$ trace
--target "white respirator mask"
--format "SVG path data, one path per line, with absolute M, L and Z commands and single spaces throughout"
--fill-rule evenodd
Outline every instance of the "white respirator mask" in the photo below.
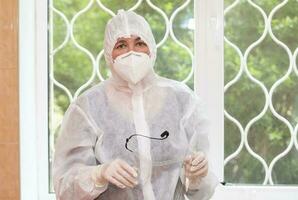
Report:
M 139 52 L 131 51 L 129 52 L 121 55 L 116 58 L 113 65 L 115 70 L 119 76 L 130 83 L 136 84 L 137 83 L 144 78 L 153 66 L 153 63 L 148 54 Z

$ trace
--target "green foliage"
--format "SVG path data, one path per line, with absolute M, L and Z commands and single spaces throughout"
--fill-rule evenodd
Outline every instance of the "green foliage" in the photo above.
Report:
M 103 48 L 104 29 L 107 22 L 111 17 L 108 13 L 104 11 L 94 2 L 89 10 L 79 16 L 75 22 L 73 31 L 76 42 L 91 53 L 91 56 L 75 47 L 73 41 L 68 41 L 67 45 L 55 54 L 53 61 L 54 65 L 54 75 L 57 80 L 69 89 L 73 95 L 81 85 L 88 81 L 92 73 L 92 62 L 89 56 L 96 58 Z M 268 35 L 263 42 L 252 49 L 247 59 L 247 68 L 253 77 L 261 81 L 268 90 L 281 78 L 286 74 L 290 63 L 287 53 L 284 48 L 273 41 Z M 264 117 L 252 125 L 247 136 L 248 142 L 253 151 L 262 156 L 269 165 L 273 158 L 285 150 L 290 140 L 290 133 L 288 127 L 273 115 L 271 111 L 267 111 Z M 259 39 L 263 32 L 265 25 L 263 18 L 259 11 L 245 0 L 241 0 L 239 4 L 225 16 L 225 36 L 239 47 L 243 54 L 252 43 Z M 246 75 L 242 75 L 239 81 L 228 90 L 225 96 L 225 109 L 244 126 L 262 111 L 265 103 L 265 96 L 260 86 L 251 81 Z M 168 38 L 163 45 L 158 48 L 158 55 L 155 67 L 156 72 L 163 76 L 181 81 L 185 79 L 191 70 L 191 58 L 187 51 L 177 44 L 172 38 Z M 225 166 L 225 178 L 227 182 L 243 184 L 262 184 L 265 175 L 262 164 L 244 148 L 240 154 Z M 272 17 L 272 31 L 277 38 L 288 46 L 292 52 L 298 47 L 298 1 L 290 0 L 288 4 L 282 8 Z M 292 126 L 298 123 L 298 77 L 292 73 L 273 93 L 273 106 L 280 115 L 289 120 Z M 279 160 L 273 171 L 274 181 L 279 184 L 298 184 L 298 163 L 297 150 L 293 149 L 290 154 Z M 194 31 L 188 28 L 189 19 L 193 18 L 193 2 L 175 17 L 173 25 L 173 30 L 177 39 L 193 51 Z M 151 26 L 157 43 L 163 40 L 166 29 L 163 17 L 155 11 L 144 1 L 136 11 L 144 16 Z M 224 49 L 225 84 L 232 80 L 239 72 L 241 61 L 236 51 L 226 43 Z M 235 124 L 225 118 L 225 157 L 234 152 L 239 146 L 241 139 L 240 132 Z M 54 0 L 53 5 L 59 10 L 71 21 L 76 13 L 88 6 L 89 0 Z M 53 47 L 57 48 L 63 42 L 67 32 L 66 24 L 58 14 L 53 12 L 53 31 L 50 35 L 53 39 Z M 70 103 L 64 90 L 54 87 L 54 104 L 56 119 L 60 119 Z M 186 1 L 180 0 L 168 1 L 152 0 L 152 2 L 164 11 L 168 17 Z M 114 12 L 122 8 L 128 9 L 135 4 L 136 0 L 124 0 L 120 2 L 116 0 L 102 0 L 101 2 Z M 255 0 L 254 2 L 263 8 L 268 16 L 274 7 L 279 4 L 282 0 Z M 108 77 L 109 72 L 103 56 L 97 64 L 104 78 Z M 235 0 L 225 0 L 225 7 L 231 5 Z M 193 88 L 193 77 L 187 84 Z M 100 82 L 97 78 L 93 80 L 92 85 Z M 52 133 L 57 131 L 51 129 Z
M 88 81 L 92 73 L 92 62 L 88 54 L 80 50 L 74 45 L 73 41 L 68 41 L 67 45 L 55 54 L 54 59 L 54 75 L 56 79 L 70 90 L 73 95 L 81 85 Z M 78 16 L 74 23 L 73 28 L 74 39 L 78 44 L 89 51 L 95 59 L 102 50 L 103 46 L 104 29 L 107 22 L 111 17 L 109 14 L 101 9 L 95 1 L 87 11 Z M 191 58 L 187 51 L 177 44 L 169 37 L 162 46 L 158 50 L 158 55 L 155 67 L 157 73 L 163 76 L 181 81 L 185 79 L 191 70 Z M 177 15 L 174 21 L 173 28 L 175 34 L 178 40 L 193 50 L 193 30 L 188 29 L 188 20 L 193 18 L 193 1 L 190 5 Z M 136 11 L 144 16 L 150 24 L 158 44 L 164 37 L 166 29 L 163 17 L 159 13 L 155 11 L 144 1 Z M 54 6 L 66 16 L 70 22 L 77 12 L 85 8 L 89 5 L 87 1 L 54 0 Z M 60 15 L 53 12 L 53 47 L 56 48 L 63 43 L 67 31 L 67 28 Z M 108 1 L 106 0 L 101 2 L 114 12 L 122 8 L 127 9 L 133 6 L 137 1 L 126 0 L 119 4 L 118 1 Z M 185 2 L 176 0 L 167 2 L 161 1 L 153 1 L 156 5 L 161 7 L 169 16 L 178 6 Z M 55 92 L 55 105 L 65 111 L 69 105 L 58 96 L 65 95 L 64 91 L 60 90 Z M 98 64 L 100 71 L 105 78 L 108 78 L 109 70 L 102 56 Z M 187 84 L 193 88 L 193 78 Z M 100 81 L 95 79 L 92 86 Z
M 249 53 L 247 61 L 247 68 L 249 72 L 253 77 L 262 82 L 268 91 L 272 88 L 274 84 L 286 74 L 290 65 L 289 57 L 285 49 L 279 45 L 267 34 L 266 38 Z M 288 126 L 283 122 L 275 117 L 269 109 L 262 118 L 252 125 L 248 131 L 247 139 L 249 145 L 252 150 L 265 159 L 267 166 L 278 155 L 284 151 L 289 145 L 291 136 Z M 252 6 L 246 0 L 241 0 L 239 4 L 226 15 L 225 20 L 225 37 L 238 46 L 243 54 L 252 43 L 258 40 L 263 33 L 264 29 L 264 21 L 260 13 L 257 9 Z M 246 75 L 242 75 L 238 82 L 227 90 L 225 97 L 225 109 L 244 126 L 245 126 L 262 111 L 265 105 L 265 96 L 259 85 L 250 80 Z M 226 165 L 225 170 L 225 180 L 232 183 L 251 184 L 257 183 L 262 184 L 265 176 L 261 162 L 248 153 L 245 147 L 240 154 Z M 285 80 L 274 90 L 272 98 L 272 103 L 277 113 L 289 121 L 293 127 L 298 124 L 298 77 L 292 72 L 289 77 Z M 273 17 L 271 25 L 273 33 L 277 38 L 288 46 L 293 53 L 298 46 L 298 40 L 297 36 L 298 30 L 298 2 L 294 0 L 290 0 L 289 3 L 279 10 Z M 298 184 L 298 177 L 297 173 L 298 165 L 298 151 L 294 149 L 289 153 L 278 161 L 273 170 L 273 181 L 277 184 Z M 237 150 L 241 140 L 240 131 L 232 122 L 227 119 L 225 121 L 225 158 Z M 225 43 L 225 83 L 227 83 L 235 77 L 239 70 L 241 65 L 239 56 L 234 49 Z M 272 9 L 283 1 L 277 0 L 255 0 L 254 2 L 263 8 L 268 16 Z M 231 0 L 225 0 L 225 7 L 230 5 L 235 1 Z

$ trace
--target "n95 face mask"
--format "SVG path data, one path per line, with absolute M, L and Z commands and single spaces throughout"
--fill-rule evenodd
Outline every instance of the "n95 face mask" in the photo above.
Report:
M 145 77 L 149 71 L 153 66 L 152 61 L 149 56 L 145 53 L 131 51 L 129 52 L 121 55 L 116 58 L 113 65 L 115 70 L 119 76 L 130 83 L 136 84 L 137 83 Z

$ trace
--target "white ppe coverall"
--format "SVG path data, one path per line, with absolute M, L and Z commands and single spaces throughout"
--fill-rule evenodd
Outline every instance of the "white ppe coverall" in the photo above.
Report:
M 105 58 L 112 72 L 111 77 L 87 90 L 71 103 L 64 116 L 55 150 L 53 166 L 53 176 L 55 193 L 58 200 L 144 200 L 162 200 L 183 199 L 184 182 L 182 162 L 166 162 L 183 158 L 190 152 L 203 151 L 207 156 L 209 146 L 208 139 L 208 124 L 201 100 L 196 94 L 183 83 L 162 77 L 157 75 L 152 67 L 138 83 L 132 84 L 122 78 L 115 70 L 113 66 L 112 51 L 117 39 L 121 37 L 139 36 L 149 46 L 151 63 L 154 63 L 156 58 L 156 44 L 150 27 L 143 17 L 131 11 L 122 10 L 107 23 L 104 44 Z M 117 158 L 121 159 L 132 165 L 138 165 L 141 177 L 148 177 L 146 181 L 133 188 L 122 189 L 112 184 L 96 187 L 91 177 L 91 173 L 98 165 L 109 162 Z M 218 182 L 211 170 L 197 185 L 190 185 L 187 195 L 190 200 L 205 200 L 211 197 Z M 134 134 L 139 134 L 146 137 L 132 137 L 127 147 L 135 148 L 133 153 L 126 148 L 126 139 Z M 164 131 L 170 133 L 166 139 L 157 141 L 149 138 L 160 138 Z M 135 160 L 135 156 L 139 155 L 139 164 Z M 165 164 L 154 165 L 158 162 Z

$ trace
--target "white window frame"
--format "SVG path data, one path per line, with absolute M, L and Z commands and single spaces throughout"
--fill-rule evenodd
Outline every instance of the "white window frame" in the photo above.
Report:
M 48 156 L 49 152 L 48 137 L 48 44 L 48 0 L 19 0 L 19 61 L 20 73 L 19 77 L 20 99 L 20 170 L 21 200 L 54 200 L 55 196 L 49 193 L 49 175 Z M 195 18 L 200 20 L 196 20 L 195 39 L 195 43 L 194 66 L 199 66 L 194 68 L 195 78 L 195 91 L 198 91 L 205 101 L 212 122 L 210 139 L 211 147 L 210 151 L 212 168 L 220 179 L 223 180 L 224 138 L 224 117 L 223 113 L 224 105 L 224 94 L 223 90 L 224 86 L 223 53 L 223 0 L 195 0 Z M 230 200 L 237 200 L 241 197 L 242 200 L 264 200 L 268 199 L 273 200 L 278 200 L 282 199 L 293 200 L 298 198 L 298 187 L 290 186 L 219 186 L 216 190 L 213 200 L 219 200 L 225 199 Z
M 48 136 L 48 48 L 48 0 L 19 0 L 19 53 L 20 73 L 19 77 L 20 91 L 20 170 L 21 200 L 55 200 L 55 195 L 49 193 L 49 170 L 48 157 L 49 153 Z

